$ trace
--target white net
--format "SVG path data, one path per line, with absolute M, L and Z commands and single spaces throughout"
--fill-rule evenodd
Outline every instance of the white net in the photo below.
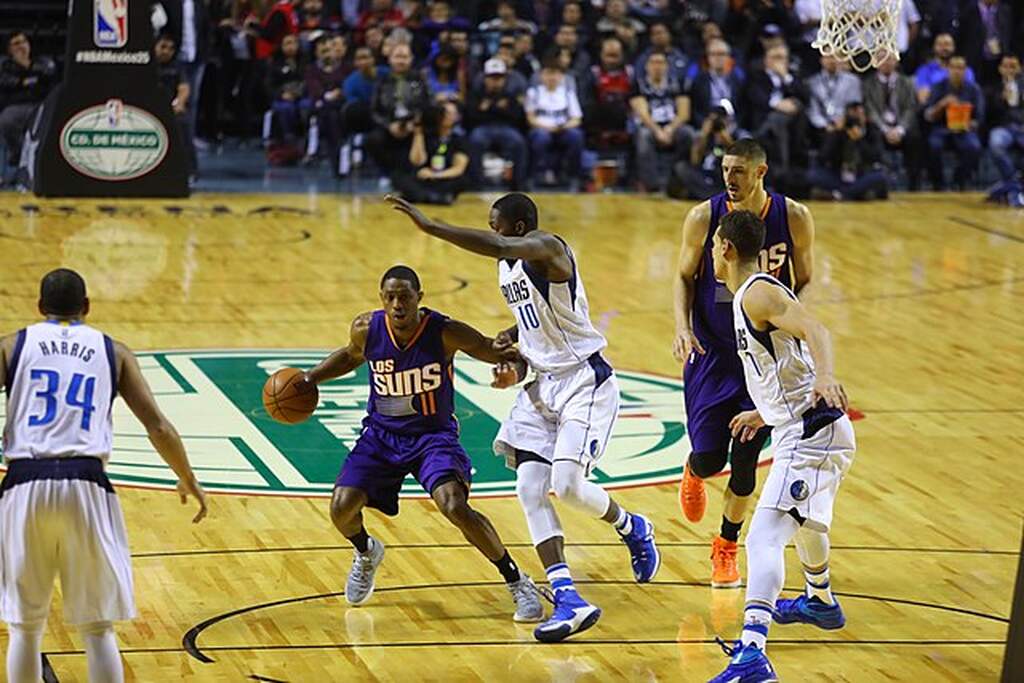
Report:
M 812 43 L 813 47 L 840 60 L 849 62 L 854 69 L 862 71 L 879 66 L 889 54 L 898 55 L 896 37 L 902 6 L 902 0 L 822 0 L 822 17 L 816 40 Z

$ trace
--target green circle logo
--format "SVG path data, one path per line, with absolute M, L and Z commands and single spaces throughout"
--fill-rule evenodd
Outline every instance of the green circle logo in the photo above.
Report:
M 157 117 L 140 108 L 124 104 L 121 100 L 112 99 L 101 105 L 95 105 L 79 112 L 66 123 L 60 134 L 60 153 L 77 172 L 92 178 L 111 181 L 125 181 L 143 176 L 156 168 L 167 154 L 169 144 L 167 131 Z
M 327 355 L 328 351 L 295 350 L 201 350 L 138 353 L 140 363 L 161 407 L 181 433 L 194 468 L 208 491 L 289 495 L 329 496 L 342 462 L 358 439 L 369 393 L 365 364 L 351 375 L 320 385 L 320 403 L 310 420 L 298 425 L 284 425 L 271 420 L 262 407 L 261 388 L 267 377 L 282 367 L 310 368 Z M 632 486 L 677 480 L 690 445 L 685 433 L 681 381 L 646 374 L 617 371 L 621 394 L 621 411 L 608 448 L 591 475 L 598 484 L 610 487 Z M 461 427 L 461 441 L 474 464 L 473 495 L 515 495 L 515 475 L 492 450 L 492 442 L 519 389 L 498 390 L 491 388 L 491 366 L 460 355 L 455 364 L 456 411 Z M 174 476 L 150 446 L 145 431 L 121 400 L 115 403 L 114 445 L 107 471 L 114 483 L 163 488 L 174 486 Z M 410 477 L 403 487 L 402 496 L 424 496 L 422 489 Z

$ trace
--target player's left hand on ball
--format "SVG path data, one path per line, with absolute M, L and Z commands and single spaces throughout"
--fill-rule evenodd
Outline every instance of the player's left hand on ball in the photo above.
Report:
M 759 430 L 766 425 L 757 410 L 751 410 L 738 413 L 730 422 L 730 428 L 733 439 L 738 439 L 742 444 L 751 441 Z
M 493 378 L 491 385 L 492 387 L 502 389 L 513 386 L 519 382 L 519 369 L 516 363 L 512 362 L 503 362 L 494 366 L 492 370 Z
M 842 385 L 835 380 L 831 375 L 819 375 L 816 379 L 813 388 L 813 397 L 816 404 L 820 400 L 824 400 L 829 407 L 835 408 L 839 408 L 846 412 L 848 405 L 848 400 Z

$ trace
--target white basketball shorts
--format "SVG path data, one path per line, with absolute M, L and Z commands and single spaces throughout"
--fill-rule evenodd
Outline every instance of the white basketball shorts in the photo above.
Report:
M 14 460 L 8 463 L 9 469 L 0 487 L 0 568 L 2 572 L 2 595 L 0 599 L 0 617 L 7 623 L 40 622 L 47 619 L 55 577 L 60 577 L 66 623 L 74 625 L 100 621 L 128 620 L 135 616 L 130 556 L 123 516 L 118 500 L 98 458 L 89 457 Z
M 800 420 L 773 428 L 772 435 L 774 458 L 757 506 L 788 512 L 793 510 L 806 520 L 805 526 L 820 531 L 828 532 L 831 524 L 834 503 L 841 481 L 852 464 L 856 446 L 853 427 L 846 415 L 822 427 L 809 438 L 802 438 L 805 424 Z
M 514 470 L 516 450 L 533 453 L 546 461 L 569 460 L 581 463 L 588 474 L 592 465 L 604 452 L 616 420 L 619 408 L 619 388 L 612 369 L 599 353 L 574 368 L 556 374 L 539 373 L 520 392 L 508 417 L 502 424 L 494 443 L 494 453 L 505 458 L 508 466 Z

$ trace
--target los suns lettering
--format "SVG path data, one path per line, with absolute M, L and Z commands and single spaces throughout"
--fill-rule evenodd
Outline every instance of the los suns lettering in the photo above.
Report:
M 395 372 L 393 358 L 383 360 L 371 361 L 372 379 L 375 391 L 380 397 L 397 396 L 409 396 L 434 391 L 440 388 L 442 383 L 442 368 L 440 363 L 432 363 L 422 367 Z

